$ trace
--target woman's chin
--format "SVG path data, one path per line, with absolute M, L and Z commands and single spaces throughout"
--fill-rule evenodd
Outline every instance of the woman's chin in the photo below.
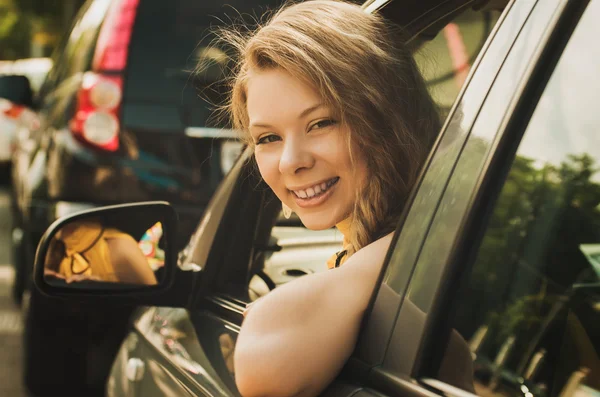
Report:
M 335 226 L 337 222 L 334 218 L 329 219 L 325 219 L 322 217 L 311 215 L 304 215 L 298 214 L 300 219 L 303 224 L 307 229 L 316 231 L 329 229 Z

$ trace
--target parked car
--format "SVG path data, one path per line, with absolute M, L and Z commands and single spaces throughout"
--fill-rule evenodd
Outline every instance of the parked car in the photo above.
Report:
M 31 85 L 33 96 L 36 95 L 45 79 L 48 72 L 52 66 L 52 59 L 47 57 L 41 57 L 37 58 L 25 58 L 12 61 L 4 61 L 0 62 L 0 75 L 21 75 L 27 77 Z
M 23 122 L 30 123 L 33 119 L 32 112 L 27 110 L 26 105 L 32 105 L 15 103 L 5 98 L 5 96 L 12 98 L 9 92 L 0 92 L 0 178 L 3 180 L 9 180 L 10 176 L 10 168 L 11 158 L 15 145 L 14 141 L 18 124 Z M 21 75 L 28 78 L 33 95 L 35 95 L 53 62 L 48 58 L 30 58 L 13 61 L 0 61 L 0 76 L 5 75 Z M 8 91 L 9 87 L 2 87 L 1 91 L 5 90 Z
M 473 394 L 447 382 L 459 375 L 473 376 L 477 396 L 598 396 L 600 389 L 600 299 L 597 247 L 600 239 L 599 114 L 596 98 L 600 85 L 595 73 L 600 67 L 600 48 L 594 43 L 599 34 L 600 0 L 518 0 L 487 3 L 504 9 L 451 110 L 398 225 L 356 347 L 342 371 L 322 396 L 465 396 Z M 247 149 L 217 190 L 205 215 L 183 251 L 169 249 L 168 236 L 175 233 L 175 216 L 148 215 L 158 204 L 118 206 L 62 219 L 53 225 L 41 242 L 36 260 L 35 282 L 40 291 L 54 297 L 107 307 L 112 304 L 145 306 L 136 311 L 131 328 L 114 361 L 106 392 L 108 396 L 145 395 L 225 396 L 238 395 L 230 362 L 246 305 L 260 294 L 257 278 L 270 289 L 277 288 L 278 266 L 289 249 L 273 243 L 282 239 L 277 224 L 280 207 L 250 167 L 251 149 Z M 74 220 L 92 217 L 114 218 L 116 213 L 124 226 L 141 217 L 151 222 L 165 222 L 167 249 L 162 283 L 152 287 L 93 282 L 68 288 L 43 277 L 44 257 L 52 236 Z M 407 2 L 395 0 L 365 2 L 366 12 L 378 11 L 418 33 L 441 16 L 454 16 L 471 4 L 483 8 L 485 2 L 451 1 L 433 11 L 420 1 L 417 16 L 407 23 Z M 442 363 L 453 358 L 449 340 L 457 333 L 468 342 L 473 362 L 472 372 L 456 365 L 454 374 L 444 373 Z M 293 269 L 309 272 L 309 261 L 298 261 Z M 422 314 L 416 321 L 415 308 Z M 310 245 L 301 251 L 312 252 Z
M 0 182 L 9 182 L 11 173 L 11 163 L 12 155 L 16 147 L 15 143 L 16 135 L 19 125 L 23 124 L 34 125 L 37 121 L 35 114 L 25 106 L 16 103 L 4 98 L 0 97 Z

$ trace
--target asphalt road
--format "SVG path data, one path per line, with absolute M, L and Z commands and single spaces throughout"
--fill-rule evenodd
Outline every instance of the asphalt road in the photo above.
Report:
M 22 319 L 20 309 L 14 304 L 9 296 L 14 273 L 11 263 L 11 221 L 9 207 L 9 190 L 5 187 L 0 187 L 0 397 L 23 397 L 27 396 L 22 385 L 21 367 L 22 341 Z

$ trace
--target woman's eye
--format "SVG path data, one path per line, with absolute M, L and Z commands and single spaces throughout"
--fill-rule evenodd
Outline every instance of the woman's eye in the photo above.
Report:
M 266 135 L 268 136 L 264 136 L 258 139 L 256 143 L 257 145 L 269 143 L 279 140 L 279 137 L 276 135 Z
M 322 129 L 320 128 L 325 128 L 336 124 L 337 123 L 335 120 L 329 119 L 323 119 L 325 120 L 321 120 L 313 124 L 310 128 L 311 130 L 315 128 Z

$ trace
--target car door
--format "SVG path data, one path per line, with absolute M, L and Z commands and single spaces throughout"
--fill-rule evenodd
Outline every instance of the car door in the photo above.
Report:
M 255 179 L 249 179 L 247 163 L 251 153 L 247 149 L 215 193 L 203 219 L 188 244 L 180 254 L 179 265 L 188 284 L 180 288 L 189 298 L 188 309 L 154 307 L 143 309 L 133 321 L 133 329 L 130 335 L 135 335 L 139 343 L 135 354 L 130 354 L 127 361 L 115 362 L 109 381 L 108 394 L 116 396 L 128 395 L 161 396 L 165 395 L 216 396 L 229 396 L 237 394 L 233 377 L 231 363 L 234 343 L 241 323 L 244 303 L 229 296 L 223 296 L 224 286 L 217 284 L 220 275 L 235 265 L 239 268 L 242 261 L 228 257 L 228 253 L 235 252 L 246 256 L 253 242 L 248 237 L 256 223 L 256 211 L 247 211 L 243 202 L 254 208 L 260 207 L 263 197 L 252 193 Z M 125 381 L 131 385 L 128 394 L 121 394 L 123 389 L 114 386 Z M 137 375 L 124 380 L 128 368 L 135 366 Z M 235 234 L 230 225 L 242 225 Z M 127 348 L 123 344 L 119 356 Z M 223 239 L 223 233 L 229 234 L 229 238 Z M 256 200 L 242 200 L 253 196 Z M 237 247 L 232 251 L 228 243 Z
M 598 393 L 600 338 L 598 330 L 598 255 L 600 193 L 596 163 L 600 160 L 597 129 L 600 123 L 592 98 L 599 87 L 593 78 L 600 58 L 595 46 L 591 51 L 591 38 L 598 36 L 597 18 L 600 13 L 600 1 L 571 1 L 537 2 L 508 54 L 473 124 L 462 131 L 463 140 L 459 144 L 460 155 L 450 171 L 451 176 L 438 189 L 441 197 L 430 217 L 411 232 L 406 223 L 397 242 L 410 237 L 415 249 L 397 244 L 377 300 L 388 287 L 403 298 L 379 366 L 371 372 L 368 385 L 399 395 L 464 395 L 505 396 L 594 395 Z M 443 151 L 446 130 L 415 200 L 411 214 L 421 198 L 438 156 L 448 156 L 456 140 Z M 472 77 L 471 84 L 479 77 L 479 69 Z M 410 253 L 414 261 L 403 261 Z

